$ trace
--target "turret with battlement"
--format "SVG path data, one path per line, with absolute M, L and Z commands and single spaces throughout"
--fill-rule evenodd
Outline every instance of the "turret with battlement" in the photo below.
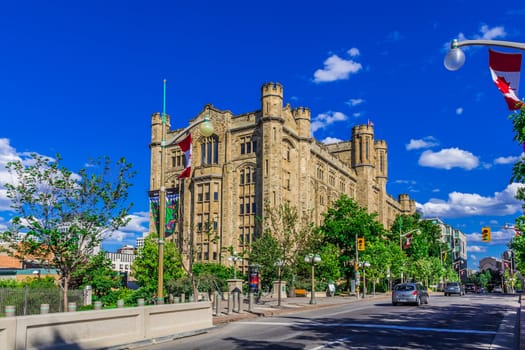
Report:
M 282 116 L 283 100 L 283 86 L 278 83 L 267 83 L 262 86 L 261 91 L 261 109 L 263 118 L 268 117 L 279 118 Z
M 292 114 L 297 124 L 298 132 L 299 136 L 305 138 L 311 138 L 311 112 L 309 108 L 305 107 L 299 107 L 292 110 Z

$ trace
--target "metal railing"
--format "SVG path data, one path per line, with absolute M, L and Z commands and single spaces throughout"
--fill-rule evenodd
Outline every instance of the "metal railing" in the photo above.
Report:
M 0 288 L 0 315 L 4 314 L 5 307 L 9 305 L 15 306 L 15 313 L 17 316 L 41 314 L 41 304 L 49 304 L 49 313 L 63 312 L 63 298 L 62 291 L 58 288 L 30 288 L 26 286 L 25 288 Z M 84 295 L 83 290 L 72 290 L 68 292 L 68 302 L 74 302 L 79 306 L 83 305 L 83 301 Z

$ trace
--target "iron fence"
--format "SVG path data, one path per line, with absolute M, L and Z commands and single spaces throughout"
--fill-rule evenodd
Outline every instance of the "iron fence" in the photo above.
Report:
M 32 315 L 41 313 L 41 304 L 49 304 L 49 313 L 63 312 L 63 296 L 62 291 L 58 288 L 30 288 L 26 286 L 25 288 L 0 288 L 0 315 L 4 314 L 5 306 L 10 305 L 15 306 L 15 313 L 17 316 L 24 315 Z M 83 290 L 70 290 L 68 293 L 68 302 L 74 302 L 79 306 L 83 305 L 84 295 Z

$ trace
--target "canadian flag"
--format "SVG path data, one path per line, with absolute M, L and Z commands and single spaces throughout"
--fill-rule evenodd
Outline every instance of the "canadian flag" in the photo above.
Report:
M 410 248 L 412 239 L 412 234 L 408 234 L 406 237 L 406 241 L 405 248 L 408 248 L 406 249 Z
M 192 146 L 192 137 L 190 132 L 185 139 L 178 143 L 179 148 L 184 152 L 185 160 L 185 168 L 178 177 L 178 179 L 190 177 L 191 173 L 191 168 Z
M 502 93 L 508 105 L 509 110 L 516 110 L 521 108 L 524 104 L 518 97 L 518 92 L 522 57 L 522 53 L 510 53 L 500 52 L 489 49 L 489 66 L 491 75 L 494 82 L 497 87 Z

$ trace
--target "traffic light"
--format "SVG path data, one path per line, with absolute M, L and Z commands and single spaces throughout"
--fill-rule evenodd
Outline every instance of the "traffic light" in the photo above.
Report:
M 359 237 L 357 243 L 357 247 L 358 251 L 364 251 L 365 249 L 365 238 L 363 237 Z
M 483 226 L 481 235 L 482 239 L 483 242 L 487 242 L 491 241 L 491 234 L 490 227 L 484 227 Z

